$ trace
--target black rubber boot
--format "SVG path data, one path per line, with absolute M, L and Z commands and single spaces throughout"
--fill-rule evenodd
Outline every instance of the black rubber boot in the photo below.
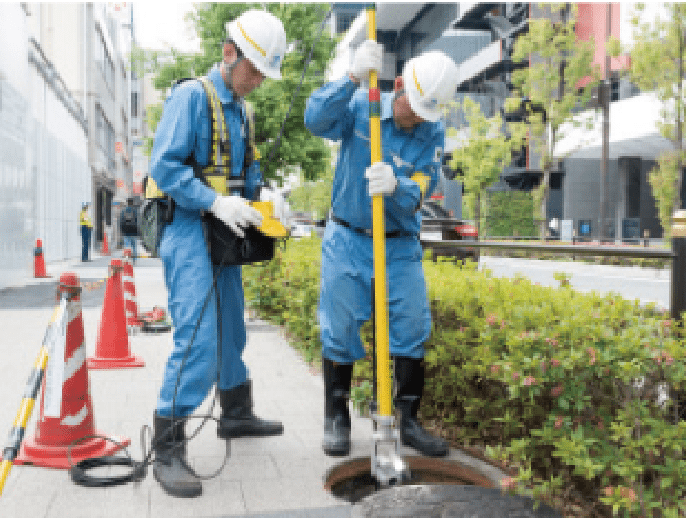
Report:
M 353 364 L 340 364 L 324 358 L 322 359 L 325 390 L 325 412 L 324 435 L 322 446 L 325 453 L 330 456 L 344 456 L 350 453 L 350 441 L 351 421 L 348 406 L 348 401 L 353 369 Z
M 224 438 L 255 437 L 281 435 L 284 429 L 282 422 L 262 419 L 254 415 L 252 408 L 253 404 L 251 386 L 251 381 L 249 380 L 229 390 L 220 390 L 221 417 L 217 432 L 219 437 Z
M 433 436 L 423 429 L 417 419 L 417 413 L 419 408 L 424 385 L 424 368 L 422 360 L 404 357 L 394 357 L 394 363 L 396 394 L 394 404 L 400 415 L 399 425 L 402 444 L 415 448 L 424 455 L 434 457 L 441 457 L 447 455 L 449 450 L 447 441 Z
M 153 470 L 154 477 L 169 495 L 177 497 L 196 497 L 202 494 L 202 484 L 188 465 L 186 459 L 186 449 L 184 429 L 184 423 L 177 420 L 175 424 L 171 419 L 160 417 L 155 412 L 154 419 L 153 444 L 154 453 Z

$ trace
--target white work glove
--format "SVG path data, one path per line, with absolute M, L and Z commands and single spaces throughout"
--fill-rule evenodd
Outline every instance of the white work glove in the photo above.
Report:
M 393 172 L 392 166 L 383 162 L 376 162 L 376 163 L 365 169 L 365 177 L 369 180 L 368 191 L 370 196 L 392 194 L 396 188 L 397 180 Z
M 217 195 L 209 210 L 220 220 L 229 227 L 240 237 L 244 237 L 243 229 L 249 225 L 259 226 L 262 222 L 262 216 L 260 212 L 248 204 L 245 199 L 239 196 L 229 196 Z
M 383 58 L 383 45 L 372 40 L 365 40 L 358 48 L 355 53 L 350 73 L 355 78 L 360 81 L 367 81 L 371 70 L 381 71 Z

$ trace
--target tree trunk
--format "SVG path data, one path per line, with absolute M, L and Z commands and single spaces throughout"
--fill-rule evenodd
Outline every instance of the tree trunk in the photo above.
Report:
M 549 166 L 545 166 L 543 173 L 543 177 L 541 181 L 542 185 L 542 195 L 540 205 L 540 213 L 541 217 L 540 224 L 540 238 L 541 240 L 545 239 L 547 231 L 547 202 L 550 180 L 550 175 Z
M 475 209 L 475 221 L 477 232 L 477 236 L 481 237 L 481 224 L 480 226 L 481 221 L 480 200 L 480 192 L 476 192 Z

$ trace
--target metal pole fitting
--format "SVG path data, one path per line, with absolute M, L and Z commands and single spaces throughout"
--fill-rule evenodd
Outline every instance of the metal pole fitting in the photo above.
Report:
M 371 463 L 371 473 L 377 482 L 382 487 L 386 487 L 401 484 L 409 478 L 410 474 L 408 465 L 398 453 L 399 443 L 399 433 L 394 424 L 394 416 L 373 414 L 372 418 L 374 422 L 373 443 L 373 449 Z

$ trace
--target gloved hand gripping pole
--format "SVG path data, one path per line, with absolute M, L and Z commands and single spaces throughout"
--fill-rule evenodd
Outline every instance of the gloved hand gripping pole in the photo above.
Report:
M 376 364 L 378 413 L 372 415 L 374 424 L 372 457 L 371 462 L 371 474 L 382 487 L 400 482 L 409 475 L 407 465 L 398 454 L 399 435 L 394 425 L 391 403 L 391 387 L 386 269 L 384 208 L 383 195 L 374 195 L 372 201 L 374 274 L 372 283 L 375 321 L 376 355 Z M 371 164 L 382 161 L 381 131 L 380 124 L 380 93 L 377 82 L 377 71 L 371 70 L 369 76 L 369 108 Z M 367 16 L 368 39 L 376 41 L 376 33 L 375 4 L 367 4 L 366 12 Z

